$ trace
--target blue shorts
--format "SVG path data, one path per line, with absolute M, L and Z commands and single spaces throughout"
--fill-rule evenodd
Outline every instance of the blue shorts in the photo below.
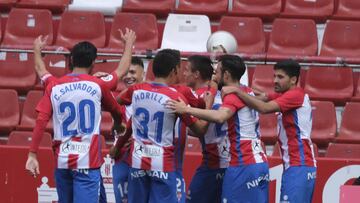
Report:
M 188 192 L 187 197 L 187 203 L 217 203 L 221 202 L 221 196 L 223 180 L 224 174 L 227 169 L 208 169 L 210 168 L 200 166 L 197 170 L 191 181 Z
M 226 170 L 223 182 L 222 195 L 222 203 L 248 203 L 252 202 L 261 203 L 268 203 L 269 181 L 269 168 L 267 163 L 258 163 L 244 166 L 230 167 Z
M 128 164 L 123 161 L 119 161 L 121 162 L 116 162 L 113 166 L 113 171 L 112 169 L 113 175 L 113 186 L 116 203 L 120 203 L 127 202 L 127 192 L 128 182 L 129 168 Z
M 176 176 L 176 187 L 177 201 L 178 199 L 177 203 L 185 203 L 186 197 L 186 186 L 185 181 L 183 177 L 182 172 L 181 170 L 178 170 L 175 172 Z
M 103 179 L 104 178 L 100 177 L 100 192 L 99 199 L 99 203 L 107 203 L 106 191 L 104 186 Z
M 140 169 L 130 168 L 129 170 L 128 183 L 128 202 L 131 203 L 173 203 L 177 202 L 176 185 L 176 172 L 167 172 L 144 170 Z
M 80 169 L 76 170 L 68 169 L 56 169 L 55 172 L 56 187 L 59 199 L 58 203 L 84 203 L 82 202 L 91 203 L 99 203 L 100 177 L 101 179 L 100 169 Z
M 291 166 L 283 172 L 282 177 L 281 186 L 281 190 L 280 203 L 311 203 L 315 184 L 316 176 L 316 167 L 300 166 Z

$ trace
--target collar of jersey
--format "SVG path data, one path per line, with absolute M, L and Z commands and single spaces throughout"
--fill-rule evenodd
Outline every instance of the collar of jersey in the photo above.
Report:
M 158 86 L 162 86 L 164 87 L 169 86 L 163 83 L 151 82 L 150 82 L 151 85 Z

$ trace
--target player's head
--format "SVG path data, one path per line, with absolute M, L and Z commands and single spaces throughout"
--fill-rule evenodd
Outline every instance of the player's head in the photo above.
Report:
M 211 77 L 213 73 L 213 69 L 212 62 L 209 57 L 197 55 L 193 55 L 188 58 L 188 62 L 185 68 L 185 70 L 183 74 L 186 81 L 187 85 L 193 88 L 194 88 L 196 83 L 201 82 L 205 82 L 211 80 Z
M 291 88 L 296 86 L 300 75 L 300 70 L 301 68 L 299 64 L 295 61 L 291 59 L 287 60 L 286 60 L 278 62 L 274 67 L 274 88 L 275 92 L 279 92 L 280 93 L 285 92 Z
M 153 62 L 153 68 L 152 70 L 155 77 L 156 78 L 162 78 L 167 79 L 170 83 L 174 83 L 177 82 L 178 61 L 177 57 L 172 54 L 168 52 L 164 52 L 160 51 L 156 55 Z
M 71 50 L 70 63 L 70 67 L 71 69 L 76 68 L 85 68 L 89 69 L 89 73 L 90 72 L 93 65 L 97 56 L 97 49 L 92 43 L 85 41 L 77 43 Z
M 245 63 L 243 61 L 239 56 L 233 55 L 222 55 L 224 56 L 220 56 L 216 71 L 216 79 L 219 84 L 219 88 L 220 87 L 224 85 L 228 85 L 230 83 L 234 83 L 239 81 L 244 73 L 245 73 L 246 69 Z
M 123 81 L 127 87 L 131 86 L 131 85 L 139 83 L 143 81 L 144 73 L 144 65 L 142 59 L 138 57 L 132 57 L 131 62 L 131 64 L 128 71 L 126 75 L 124 76 Z
M 159 53 L 166 53 L 171 55 L 175 58 L 176 64 L 176 79 L 175 83 L 178 83 L 180 80 L 180 74 L 179 76 L 180 71 L 181 59 L 180 51 L 175 49 L 163 49 L 158 52 Z

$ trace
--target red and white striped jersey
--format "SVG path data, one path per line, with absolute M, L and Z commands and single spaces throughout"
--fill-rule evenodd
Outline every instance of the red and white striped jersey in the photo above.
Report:
M 269 99 L 272 99 L 280 106 L 281 112 L 278 117 L 278 125 L 279 141 L 281 145 L 282 157 L 285 169 L 291 166 L 316 166 L 316 162 L 312 142 L 310 137 L 312 126 L 312 110 L 310 100 L 308 96 L 302 88 L 297 87 L 282 94 L 273 94 L 269 95 Z
M 248 107 L 238 98 L 236 94 L 231 94 L 224 96 L 223 103 L 221 107 L 225 108 L 229 108 L 234 114 L 231 118 L 227 120 L 227 132 L 222 132 L 228 134 L 230 141 L 230 166 L 237 166 L 253 164 L 258 163 L 267 162 L 266 154 L 264 152 L 261 145 L 259 130 L 258 114 L 255 110 Z M 246 92 L 251 95 L 255 95 L 254 94 L 251 89 L 245 86 L 241 86 L 240 89 Z
M 47 86 L 44 96 L 40 101 L 36 109 L 37 111 L 51 115 L 52 113 L 54 129 L 54 144 L 55 156 L 57 163 L 57 168 L 85 169 L 92 168 L 99 168 L 103 161 L 101 154 L 100 124 L 101 118 L 101 106 L 110 111 L 117 112 L 119 116 L 121 115 L 120 108 L 113 96 L 102 81 L 97 78 L 83 74 L 70 74 L 61 78 L 52 80 Z
M 199 139 L 202 147 L 202 165 L 213 169 L 222 168 L 227 168 L 229 164 L 230 158 L 230 152 L 229 154 L 230 146 L 229 138 L 227 135 L 227 122 L 221 124 L 215 123 L 210 122 L 207 131 L 205 135 Z M 221 91 L 216 91 L 214 103 L 212 109 L 218 110 L 222 104 L 221 95 Z M 204 92 L 208 90 L 208 87 L 197 89 L 196 93 L 200 96 L 198 97 L 203 97 Z
M 171 171 L 175 171 L 174 142 L 174 137 L 175 123 L 178 116 L 171 110 L 164 107 L 167 100 L 177 100 L 180 98 L 187 103 L 187 101 L 185 97 L 174 89 L 163 84 L 155 83 L 142 83 L 131 86 L 127 89 L 125 93 L 120 96 L 121 101 L 127 105 L 132 104 L 133 116 L 132 115 L 133 142 L 130 151 L 129 165 L 134 168 L 148 170 L 163 171 L 167 172 Z M 185 119 L 187 124 L 190 124 L 190 119 Z

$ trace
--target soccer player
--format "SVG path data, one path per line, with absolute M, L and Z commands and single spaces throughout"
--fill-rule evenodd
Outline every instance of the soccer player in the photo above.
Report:
M 98 203 L 101 178 L 100 170 L 103 160 L 101 153 L 100 125 L 101 119 L 101 107 L 103 107 L 111 113 L 115 121 L 114 125 L 118 131 L 121 117 L 120 107 L 103 81 L 95 77 L 88 75 L 93 67 L 97 54 L 97 50 L 95 46 L 88 42 L 80 42 L 74 46 L 71 52 L 72 73 L 62 77 L 47 84 L 45 92 L 36 109 L 39 112 L 35 127 L 29 154 L 26 164 L 26 168 L 34 176 L 39 175 L 39 165 L 36 154 L 47 123 L 52 115 L 54 126 L 54 148 L 56 163 L 55 175 L 57 192 L 59 198 L 59 202 L 89 202 Z
M 133 138 L 131 145 L 129 161 L 130 165 L 130 169 L 128 191 L 128 201 L 134 203 L 140 202 L 141 203 L 154 202 L 158 203 L 165 202 L 177 202 L 175 164 L 174 147 L 174 132 L 175 122 L 178 116 L 172 111 L 164 107 L 165 103 L 168 99 L 176 100 L 179 98 L 186 100 L 184 96 L 167 85 L 174 84 L 177 80 L 177 73 L 179 69 L 177 57 L 166 51 L 160 51 L 155 57 L 153 64 L 153 72 L 156 79 L 152 82 L 133 85 L 120 95 L 119 102 L 127 105 L 131 104 L 133 112 L 132 122 Z M 188 116 L 183 116 L 184 121 L 196 132 L 202 134 L 194 128 L 194 123 Z
M 206 133 L 204 136 L 192 135 L 194 136 L 198 136 L 202 147 L 202 163 L 198 168 L 190 184 L 187 196 L 187 202 L 202 203 L 221 202 L 221 194 L 224 174 L 229 162 L 229 141 L 226 133 L 221 133 L 226 131 L 224 124 L 210 123 Z M 189 57 L 187 65 L 184 72 L 184 76 L 186 80 L 187 85 L 195 91 L 199 97 L 203 98 L 206 91 L 209 91 L 209 85 L 214 71 L 210 57 L 194 55 Z M 217 110 L 221 105 L 221 92 L 212 89 L 212 94 L 215 95 L 215 99 L 212 109 Z
M 302 203 L 307 202 L 311 202 L 315 183 L 316 171 L 316 162 L 312 142 L 310 137 L 312 126 L 312 110 L 309 97 L 305 93 L 303 89 L 297 86 L 301 68 L 299 64 L 293 60 L 286 60 L 277 63 L 274 67 L 274 89 L 276 93 L 267 95 L 263 94 L 261 98 L 268 101 L 266 102 L 249 96 L 239 91 L 232 88 L 224 88 L 224 94 L 234 92 L 249 106 L 257 110 L 261 113 L 269 113 L 280 112 L 278 120 L 279 138 L 278 138 L 281 148 L 284 170 L 282 177 L 281 190 L 281 202 Z
M 217 129 L 220 135 L 224 133 L 227 135 L 230 141 L 230 162 L 225 174 L 223 181 L 222 194 L 222 200 L 224 203 L 235 202 L 268 202 L 268 193 L 269 171 L 266 156 L 262 149 L 258 131 L 258 117 L 257 112 L 247 106 L 234 94 L 229 94 L 224 97 L 221 106 L 216 110 L 207 110 L 195 108 L 187 106 L 182 102 L 171 100 L 167 102 L 167 107 L 181 114 L 189 114 L 202 119 L 212 122 L 223 124 L 223 128 Z M 239 81 L 245 70 L 245 65 L 240 57 L 231 55 L 225 55 L 220 57 L 216 73 L 217 81 L 220 81 L 219 86 L 225 85 L 232 86 L 243 91 L 247 94 L 253 95 L 252 91 L 248 88 L 240 85 Z

